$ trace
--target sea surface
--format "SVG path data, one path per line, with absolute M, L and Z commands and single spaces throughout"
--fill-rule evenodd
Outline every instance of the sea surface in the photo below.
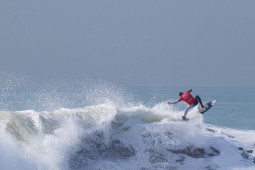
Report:
M 103 82 L 93 83 L 57 83 L 44 85 L 20 83 L 16 81 L 9 81 L 0 85 L 0 169 L 21 170 L 48 170 L 115 169 L 120 170 L 189 169 L 255 169 L 255 112 L 253 108 L 255 101 L 255 87 L 188 87 L 154 86 L 131 86 L 115 85 Z M 199 114 L 188 121 L 182 121 L 181 117 L 187 104 L 183 102 L 167 106 L 166 101 L 175 101 L 179 99 L 178 92 L 193 89 L 192 95 L 199 95 L 204 103 L 215 100 L 215 105 L 203 115 Z M 196 111 L 196 106 L 191 112 Z

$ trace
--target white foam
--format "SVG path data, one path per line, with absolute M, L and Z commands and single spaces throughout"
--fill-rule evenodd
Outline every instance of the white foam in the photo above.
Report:
M 169 168 L 188 169 L 202 169 L 207 167 L 213 169 L 231 169 L 254 168 L 253 160 L 255 156 L 255 132 L 225 128 L 211 125 L 207 125 L 203 123 L 203 116 L 198 116 L 186 122 L 179 121 L 182 114 L 174 108 L 162 103 L 158 104 L 153 107 L 147 107 L 142 104 L 122 107 L 118 107 L 114 104 L 110 103 L 106 103 L 82 108 L 72 109 L 63 108 L 50 112 L 38 112 L 29 110 L 20 112 L 4 112 L 1 117 L 0 121 L 1 125 L 0 158 L 0 169 L 70 169 L 90 167 L 92 169 L 165 169 Z M 195 148 L 197 151 L 206 152 L 196 157 L 189 156 L 193 153 Z M 135 155 L 128 149 L 133 148 L 135 151 Z M 120 154 L 124 151 L 123 155 L 115 157 L 114 154 Z M 112 146 L 115 140 L 118 144 Z

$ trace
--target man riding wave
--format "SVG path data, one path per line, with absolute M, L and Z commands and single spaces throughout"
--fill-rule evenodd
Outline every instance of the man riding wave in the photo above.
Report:
M 187 120 L 186 116 L 188 111 L 188 110 L 196 106 L 198 103 L 198 101 L 203 109 L 204 105 L 202 103 L 201 99 L 198 95 L 194 97 L 189 93 L 193 90 L 191 89 L 185 92 L 186 93 L 180 92 L 179 93 L 180 99 L 179 97 L 178 101 L 174 102 L 167 102 L 167 104 L 175 104 L 183 100 L 184 101 L 188 104 L 187 108 L 186 108 L 183 116 L 182 117 L 183 120 Z

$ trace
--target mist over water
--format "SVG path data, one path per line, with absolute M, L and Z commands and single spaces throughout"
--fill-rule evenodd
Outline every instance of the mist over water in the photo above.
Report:
M 166 170 L 182 169 L 186 170 L 255 169 L 255 86 L 254 72 L 255 34 L 254 9 L 255 1 L 198 1 L 134 1 L 38 0 L 0 0 L 0 19 L 1 23 L 0 40 L 0 101 L 0 170 L 103 170 Z M 195 117 L 186 122 L 180 120 L 187 103 L 182 102 L 175 105 L 167 105 L 166 101 L 177 101 L 179 91 L 186 91 L 193 88 L 192 95 L 199 95 L 204 103 L 217 100 L 216 104 L 204 115 L 198 114 L 197 107 L 190 111 Z M 146 86 L 126 86 L 125 84 L 142 84 Z M 179 85 L 193 85 L 193 87 L 180 87 Z M 233 86 L 253 86 L 243 88 Z M 201 85 L 215 87 L 196 87 Z M 164 84 L 176 87 L 160 86 Z
M 93 82 L 76 84 L 72 83 L 57 83 L 45 85 L 34 85 L 26 83 L 23 79 L 18 79 L 9 76 L 1 87 L 0 112 L 0 169 L 54 169 L 58 170 L 81 169 L 237 169 L 241 168 L 253 169 L 255 164 L 255 132 L 251 130 L 236 130 L 204 123 L 204 117 L 200 115 L 187 122 L 181 121 L 184 104 L 166 106 L 167 94 L 158 94 L 162 89 L 156 90 L 150 89 L 151 94 L 144 87 L 142 91 L 139 87 L 125 88 L 116 86 L 103 82 Z

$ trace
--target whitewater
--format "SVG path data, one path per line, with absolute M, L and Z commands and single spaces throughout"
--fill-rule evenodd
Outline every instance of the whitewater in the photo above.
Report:
M 40 110 L 32 109 L 33 103 L 42 103 L 42 100 L 37 101 L 33 100 L 26 103 L 26 107 L 32 108 L 16 111 L 11 109 L 0 111 L 0 169 L 25 170 L 43 170 L 47 169 L 51 170 L 114 169 L 122 170 L 173 169 L 250 169 L 255 169 L 255 130 L 249 130 L 229 128 L 221 126 L 209 124 L 204 122 L 204 116 L 200 115 L 188 121 L 181 121 L 183 110 L 174 105 L 166 105 L 166 101 L 157 102 L 150 105 L 150 106 L 131 98 L 128 103 L 122 94 L 108 88 L 102 89 L 98 88 L 87 94 L 86 104 L 82 107 L 64 107 L 58 104 L 58 108 Z M 61 97 L 55 97 L 55 100 L 61 99 Z

